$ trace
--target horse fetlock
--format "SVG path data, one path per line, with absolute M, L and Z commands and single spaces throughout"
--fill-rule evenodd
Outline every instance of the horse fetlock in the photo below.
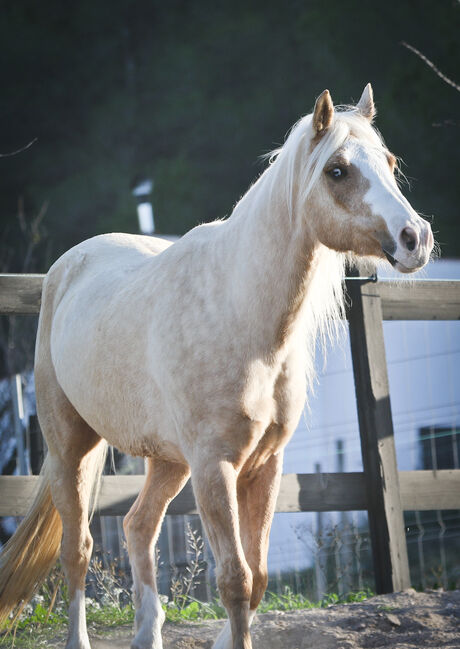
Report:
M 233 641 L 230 620 L 227 620 L 215 642 L 212 649 L 233 649 Z M 255 616 L 255 610 L 250 610 L 249 613 L 248 623 L 250 627 L 253 620 Z
M 152 628 L 151 624 L 146 624 L 144 619 L 144 623 L 139 628 L 131 645 L 131 649 L 163 649 L 162 637 L 161 636 L 161 628 L 162 624 L 156 622 L 154 627 Z
M 86 639 L 74 640 L 70 640 L 70 638 L 66 644 L 65 649 L 91 649 L 91 648 L 88 636 Z
M 76 590 L 72 597 L 69 607 L 69 630 L 68 639 L 66 645 L 66 649 L 91 649 L 86 627 L 85 596 L 84 590 Z
M 252 643 L 250 634 L 249 630 L 233 638 L 233 644 L 231 645 L 231 649 L 252 649 Z
M 136 611 L 134 628 L 136 635 L 130 649 L 162 649 L 161 631 L 165 618 L 165 614 L 162 608 L 158 595 L 148 586 L 142 584 L 140 604 Z
M 163 649 L 163 645 L 161 635 L 161 631 L 149 633 L 142 632 L 138 633 L 131 644 L 131 649 Z

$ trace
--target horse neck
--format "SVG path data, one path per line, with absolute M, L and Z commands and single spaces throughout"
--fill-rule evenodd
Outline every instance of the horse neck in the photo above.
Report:
M 309 224 L 315 216 L 308 213 L 309 205 L 305 207 L 307 218 L 297 213 L 294 200 L 293 214 L 289 215 L 286 192 L 281 177 L 280 170 L 275 169 L 276 161 L 253 186 L 236 207 L 227 224 L 233 230 L 234 245 L 231 258 L 232 270 L 232 297 L 240 318 L 248 328 L 251 345 L 255 354 L 270 357 L 289 348 L 289 341 L 299 332 L 306 341 L 310 332 L 314 338 L 319 320 L 310 307 L 318 292 L 318 278 L 330 253 L 317 241 Z

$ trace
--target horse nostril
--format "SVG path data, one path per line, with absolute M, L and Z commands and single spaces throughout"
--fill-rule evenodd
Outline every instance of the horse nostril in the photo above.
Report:
M 412 252 L 416 248 L 418 241 L 417 233 L 410 227 L 405 227 L 400 234 L 400 238 L 403 245 L 408 251 Z

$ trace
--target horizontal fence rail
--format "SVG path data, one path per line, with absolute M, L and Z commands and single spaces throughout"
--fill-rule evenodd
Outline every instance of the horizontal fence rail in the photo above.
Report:
M 45 276 L 40 274 L 0 274 L 0 315 L 31 315 L 39 313 L 41 301 L 41 294 L 43 282 Z
M 398 281 L 380 280 L 376 283 L 381 300 L 384 320 L 460 320 L 460 280 L 404 280 Z M 0 274 L 0 315 L 29 315 L 36 314 L 40 311 L 41 292 L 44 275 L 36 274 Z
M 283 474 L 276 508 L 277 512 L 354 511 L 368 509 L 364 473 L 301 474 Z M 399 471 L 399 478 L 402 508 L 407 511 L 450 510 L 460 509 L 460 471 L 451 470 L 425 471 Z M 116 475 L 103 477 L 96 510 L 99 515 L 121 516 L 127 513 L 145 483 L 145 475 Z M 0 476 L 0 516 L 24 516 L 37 492 L 39 476 Z M 171 502 L 167 514 L 184 515 L 196 514 L 197 510 L 190 480 L 179 495 Z

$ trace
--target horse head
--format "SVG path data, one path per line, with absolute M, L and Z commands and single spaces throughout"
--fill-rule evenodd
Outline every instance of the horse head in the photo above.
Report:
M 416 272 L 428 262 L 434 243 L 430 225 L 418 215 L 401 192 L 395 174 L 398 160 L 386 147 L 381 137 L 372 125 L 375 112 L 372 89 L 368 83 L 357 106 L 334 108 L 329 91 L 325 90 L 317 99 L 311 121 L 310 157 L 317 168 L 314 183 L 310 183 L 308 191 L 309 225 L 320 242 L 333 250 L 386 259 L 401 273 Z

